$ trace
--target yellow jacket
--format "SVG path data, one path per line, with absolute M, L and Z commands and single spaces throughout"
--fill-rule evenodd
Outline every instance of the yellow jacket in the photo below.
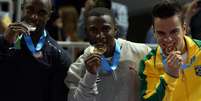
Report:
M 195 56 L 195 61 L 190 66 L 185 69 L 180 70 L 179 78 L 175 78 L 165 73 L 162 61 L 162 59 L 160 51 L 160 47 L 158 46 L 156 50 L 153 50 L 141 61 L 139 75 L 141 79 L 141 97 L 143 101 L 201 101 L 201 47 L 201 41 L 197 40 L 193 40 L 185 35 L 185 39 L 187 46 L 188 51 L 187 56 L 187 63 L 185 64 L 189 64 L 191 59 Z

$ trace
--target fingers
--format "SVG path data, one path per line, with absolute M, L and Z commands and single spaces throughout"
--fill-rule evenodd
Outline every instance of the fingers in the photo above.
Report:
M 16 39 L 17 36 L 21 34 L 25 34 L 25 33 L 29 34 L 28 30 L 29 29 L 22 24 L 20 23 L 13 23 L 9 25 L 7 30 L 5 32 L 4 37 L 7 41 L 9 43 L 14 43 Z
M 181 52 L 179 51 L 174 51 L 172 52 L 168 55 L 167 60 L 168 67 L 176 69 L 176 68 L 180 68 L 180 67 L 182 63 L 182 59 Z
M 9 25 L 8 28 L 10 30 L 16 32 L 27 33 L 28 32 L 28 28 L 24 25 L 21 23 L 13 23 Z
M 101 60 L 101 55 L 99 54 L 92 54 L 85 60 L 85 64 L 88 71 L 93 74 L 96 74 L 97 71 L 100 66 Z

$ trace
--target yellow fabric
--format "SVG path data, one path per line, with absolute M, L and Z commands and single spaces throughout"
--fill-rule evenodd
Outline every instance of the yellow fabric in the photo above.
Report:
M 4 16 L 1 21 L 2 21 L 3 26 L 6 28 L 10 25 L 8 24 L 12 24 L 10 23 L 12 22 L 10 17 L 8 16 Z
M 162 77 L 165 81 L 167 85 L 165 91 L 165 95 L 163 99 L 163 101 L 201 101 L 201 76 L 196 75 L 195 68 L 196 67 L 200 66 L 201 68 L 201 51 L 198 46 L 197 46 L 193 40 L 186 36 L 185 37 L 188 51 L 187 58 L 187 63 L 189 63 L 192 57 L 195 56 L 196 58 L 195 62 L 189 67 L 185 69 L 180 71 L 179 78 L 174 78 L 165 73 L 165 72 L 163 69 L 162 58 L 160 54 L 160 47 L 157 48 L 156 56 L 152 56 L 149 60 L 145 61 L 145 68 L 143 73 L 146 75 L 147 88 L 144 98 L 146 99 L 150 97 L 155 93 L 157 88 L 160 83 L 160 77 Z

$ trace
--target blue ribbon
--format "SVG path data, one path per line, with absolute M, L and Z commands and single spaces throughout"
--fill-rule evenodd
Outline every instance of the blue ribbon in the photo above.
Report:
M 36 46 L 36 49 L 33 43 L 30 35 L 26 34 L 23 35 L 25 42 L 29 50 L 31 51 L 32 55 L 37 54 L 42 48 L 44 46 L 45 40 L 47 36 L 47 31 L 46 33 L 45 29 L 39 40 Z
M 107 71 L 105 72 L 111 73 L 115 70 L 117 69 L 119 63 L 120 57 L 120 53 L 121 51 L 119 42 L 116 40 L 115 41 L 115 51 L 113 56 L 112 59 L 111 65 L 109 64 L 104 55 L 101 57 L 101 66 L 100 70 L 103 71 Z

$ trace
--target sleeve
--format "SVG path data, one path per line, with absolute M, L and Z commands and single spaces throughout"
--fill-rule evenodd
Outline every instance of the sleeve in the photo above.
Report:
M 59 47 L 58 50 L 59 48 L 57 55 L 58 53 L 57 57 L 58 56 L 55 61 L 56 61 L 56 65 L 55 63 L 53 69 L 55 70 L 52 73 L 54 74 L 50 75 L 50 84 L 49 82 L 50 86 L 49 85 L 50 92 L 49 90 L 50 97 L 49 101 L 67 101 L 67 96 L 68 90 L 64 83 L 64 79 L 66 75 L 66 71 L 67 71 L 71 63 L 71 60 L 68 53 L 62 49 L 58 46 Z
M 148 61 L 146 56 L 145 59 L 140 62 L 140 68 L 139 73 L 141 84 L 141 93 L 140 91 L 141 99 L 143 101 L 172 101 L 172 92 L 174 91 L 176 83 L 177 83 L 177 79 L 172 77 L 165 73 L 161 75 L 159 74 L 158 70 L 155 69 L 157 68 L 149 64 L 152 61 Z
M 89 73 L 90 72 L 87 72 L 85 67 L 84 60 L 85 55 L 83 55 L 79 57 L 76 62 L 71 65 L 69 69 L 67 77 L 65 79 L 65 83 L 68 87 L 69 88 L 68 101 L 96 101 L 96 94 L 98 94 L 96 82 L 97 76 Z
M 13 44 L 10 44 L 7 42 L 6 41 L 3 37 L 4 36 L 0 36 L 0 62 L 2 62 L 7 59 L 8 56 L 10 55 L 11 51 L 9 51 L 13 46 Z

